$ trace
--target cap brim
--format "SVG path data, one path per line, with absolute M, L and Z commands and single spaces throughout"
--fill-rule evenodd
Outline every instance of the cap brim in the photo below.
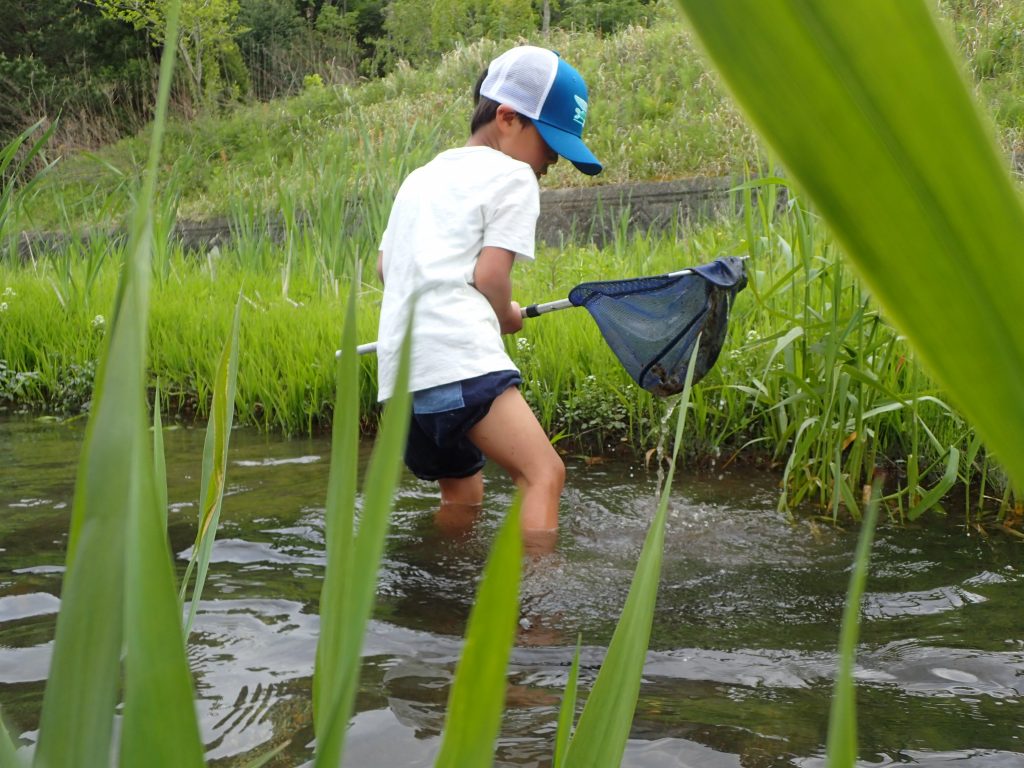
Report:
M 573 163 L 575 167 L 583 173 L 589 175 L 596 175 L 602 171 L 603 167 L 596 157 L 586 146 L 580 138 L 572 134 L 535 119 L 533 122 L 544 140 L 553 151 Z

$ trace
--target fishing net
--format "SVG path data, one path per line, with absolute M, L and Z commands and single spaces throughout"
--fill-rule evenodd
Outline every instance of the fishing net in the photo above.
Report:
M 694 365 L 693 382 L 702 379 L 716 362 L 725 339 L 730 309 L 736 293 L 746 287 L 747 279 L 743 259 L 739 257 L 723 257 L 711 263 L 668 275 L 579 284 L 569 293 L 572 305 L 585 307 L 595 320 L 606 342 L 632 377 L 640 386 L 658 396 L 668 396 L 682 391 L 694 346 L 700 340 Z

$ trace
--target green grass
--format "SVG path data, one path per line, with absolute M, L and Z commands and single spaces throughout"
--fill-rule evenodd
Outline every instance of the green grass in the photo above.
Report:
M 443 148 L 464 142 L 471 108 L 469 91 L 478 74 L 495 54 L 518 41 L 481 41 L 450 52 L 440 64 L 419 71 L 402 66 L 387 77 L 344 87 L 313 87 L 290 99 L 238 107 L 228 112 L 173 121 L 168 125 L 160 179 L 162 207 L 183 218 L 240 217 L 252 225 L 265 215 L 301 209 L 316 221 L 332 218 L 363 195 L 367 180 L 393 182 Z M 632 27 L 608 36 L 555 31 L 545 40 L 538 34 L 532 42 L 554 48 L 575 65 L 588 81 L 592 100 L 587 139 L 606 166 L 600 177 L 591 180 L 561 162 L 547 177 L 553 187 L 742 173 L 745 167 L 758 167 L 764 148 L 704 58 L 693 34 L 671 4 L 660 5 L 649 28 Z M 150 133 L 146 132 L 94 153 L 66 157 L 13 212 L 18 229 L 103 229 L 120 224 L 130 207 L 132 188 L 141 174 Z M 942 0 L 935 5 L 951 19 L 949 39 L 961 55 L 979 97 L 992 109 L 1002 149 L 1007 156 L 1024 152 L 1024 66 L 1024 43 L 1017 34 L 1023 15 L 1017 4 L 990 1 Z
M 413 168 L 449 145 L 464 142 L 472 109 L 470 89 L 491 58 L 516 41 L 481 41 L 452 52 L 436 67 L 419 71 L 402 67 L 387 77 L 353 86 L 313 87 L 290 99 L 242 107 L 223 115 L 172 122 L 167 133 L 161 187 L 178 201 L 178 213 L 190 219 L 233 214 L 240 210 L 275 213 L 293 202 L 314 217 L 331 213 L 327 206 L 361 192 L 365 176 L 385 160 L 390 170 L 400 170 L 392 160 L 402 156 Z M 533 41 L 556 49 L 586 77 L 593 96 L 587 138 L 607 167 L 600 183 L 738 171 L 756 152 L 756 140 L 706 71 L 692 40 L 670 7 L 663 8 L 663 19 L 650 28 L 633 27 L 604 39 L 589 33 L 552 32 L 550 39 Z M 131 183 L 140 173 L 148 132 L 97 153 L 65 159 L 52 184 L 44 185 L 22 209 L 21 227 L 63 228 L 68 220 L 76 226 L 103 227 L 118 223 L 129 203 Z M 548 181 L 556 186 L 592 183 L 565 164 L 552 170 Z M 670 62 L 660 55 L 667 47 L 675 52 Z M 673 105 L 681 97 L 684 109 Z
M 359 340 L 372 339 L 379 288 L 372 269 L 394 189 L 407 172 L 443 147 L 462 141 L 469 106 L 466 85 L 502 43 L 483 41 L 452 52 L 438 67 L 422 71 L 400 68 L 387 78 L 337 90 L 315 87 L 292 99 L 169 126 L 154 223 L 150 385 L 160 376 L 164 409 L 185 417 L 204 416 L 215 365 L 212 355 L 231 324 L 229 307 L 241 292 L 244 302 L 237 420 L 291 434 L 324 428 L 331 420 L 333 342 L 347 285 L 360 280 Z M 842 256 L 845 249 L 790 180 L 791 209 L 781 215 L 766 203 L 776 193 L 770 163 L 760 195 L 750 197 L 742 220 L 698 224 L 671 235 L 631 239 L 622 227 L 616 240 L 603 249 L 577 245 L 542 250 L 536 266 L 516 270 L 516 298 L 529 303 L 562 297 L 578 282 L 670 271 L 724 254 L 750 253 L 751 287 L 739 299 L 723 358 L 694 395 L 695 412 L 687 437 L 686 456 L 707 466 L 754 458 L 772 463 L 784 476 L 783 509 L 810 503 L 836 516 L 860 497 L 878 466 L 890 472 L 885 501 L 898 515 L 915 516 L 946 484 L 951 466 L 964 486 L 975 488 L 965 508 L 1008 505 L 1008 480 L 951 399 L 889 320 L 906 313 L 894 302 L 884 311 Z M 630 28 L 607 38 L 559 33 L 550 42 L 586 74 L 595 98 L 588 137 L 608 165 L 601 182 L 723 172 L 763 166 L 764 149 L 700 56 L 691 31 L 665 9 L 651 28 Z M 73 413 L 87 403 L 117 272 L 117 245 L 101 234 L 22 267 L 0 260 L 0 397 L 27 407 Z M 584 312 L 530 320 L 512 350 L 525 375 L 524 392 L 547 430 L 577 451 L 646 453 L 662 435 L 663 404 L 635 387 L 618 365 Z M 73 229 L 81 224 L 108 226 L 123 217 L 145 153 L 146 134 L 90 157 L 70 158 L 10 204 L 17 221 Z M 1012 35 L 1021 13 L 1005 3 L 944 0 L 937 7 L 951 21 L 946 31 L 977 97 L 988 104 L 1011 103 L 1021 91 L 1020 40 Z M 177 216 L 228 215 L 238 236 L 232 245 L 198 258 L 173 245 L 167 236 Z M 994 106 L 1000 152 L 1016 152 L 1022 117 Z M 363 360 L 360 412 L 367 428 L 378 419 L 373 394 L 374 360 Z M 561 164 L 546 182 L 554 186 L 593 182 Z M 278 242 L 264 236 L 270 217 L 284 224 Z M 841 182 L 855 200 L 865 187 Z
M 695 392 L 684 448 L 685 459 L 709 468 L 737 461 L 769 462 L 785 477 L 782 508 L 811 504 L 836 517 L 842 508 L 853 509 L 877 467 L 886 469 L 893 480 L 884 499 L 895 514 L 913 515 L 946 470 L 951 456 L 958 454 L 955 470 L 964 485 L 984 477 L 991 509 L 1007 488 L 1004 474 L 977 441 L 977 434 L 950 404 L 841 255 L 834 237 L 798 196 L 782 214 L 768 203 L 776 194 L 770 177 L 747 202 L 745 216 L 697 224 L 681 231 L 648 237 L 620 236 L 603 248 L 578 245 L 542 249 L 535 264 L 515 268 L 515 294 L 524 304 L 563 298 L 574 285 L 589 280 L 657 274 L 708 261 L 723 254 L 749 253 L 750 287 L 738 296 L 725 346 L 716 367 Z M 234 302 L 242 295 L 236 420 L 291 434 L 322 430 L 332 421 L 333 357 L 348 281 L 335 278 L 308 232 L 295 230 L 277 247 L 252 238 L 203 259 L 171 250 L 153 278 L 149 344 L 149 387 L 160 379 L 163 410 L 184 419 L 206 418 L 217 361 L 214 354 L 230 331 Z M 0 358 L 12 372 L 0 379 L 0 392 L 23 406 L 75 413 L 90 398 L 90 378 L 108 320 L 101 315 L 114 290 L 117 259 L 71 262 L 61 256 L 20 267 L 0 266 L 0 291 L 9 291 L 1 317 Z M 656 446 L 663 433 L 664 402 L 639 389 L 624 372 L 585 310 L 570 310 L 530 320 L 509 346 L 524 375 L 524 393 L 550 435 L 565 438 L 560 447 L 588 453 L 641 455 Z M 359 285 L 358 340 L 374 339 L 379 288 L 375 278 Z M 374 396 L 375 359 L 363 358 L 359 409 L 364 427 L 372 429 L 379 415 Z

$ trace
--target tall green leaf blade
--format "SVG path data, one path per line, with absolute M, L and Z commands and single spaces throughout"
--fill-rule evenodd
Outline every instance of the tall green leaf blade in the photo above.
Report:
M 320 625 L 313 683 L 313 701 L 317 751 L 326 765 L 339 765 L 343 747 L 344 727 L 330 728 L 331 717 L 330 702 L 338 697 L 329 694 L 343 690 L 345 675 L 356 669 L 357 660 L 342 661 L 342 641 L 348 621 L 344 608 L 345 589 L 351 577 L 358 467 L 359 433 L 359 376 L 356 327 L 357 281 L 353 278 L 342 338 L 342 354 L 337 366 L 336 387 L 329 476 L 324 525 L 325 531 L 326 566 L 320 599 Z
M 378 571 L 389 524 L 394 495 L 402 469 L 402 459 L 409 425 L 411 396 L 408 387 L 411 353 L 411 332 L 408 326 L 402 348 L 394 396 L 388 401 L 364 480 L 363 506 L 358 529 L 346 558 L 350 564 L 341 572 L 349 577 L 343 583 L 339 604 L 330 606 L 332 618 L 334 644 L 329 647 L 321 642 L 318 646 L 318 662 L 325 671 L 323 679 L 317 685 L 321 714 L 317 716 L 317 752 L 314 765 L 318 768 L 339 764 L 333 757 L 343 755 L 345 731 L 357 690 L 364 632 L 374 604 Z M 354 345 L 346 344 L 346 350 L 355 350 Z M 343 502 L 339 486 L 338 503 Z
M 108 350 L 102 356 L 94 390 L 93 407 L 82 449 L 72 511 L 72 528 L 49 677 L 45 692 L 35 764 L 52 768 L 85 764 L 104 765 L 109 762 L 113 711 L 117 700 L 123 625 L 123 591 L 126 519 L 138 502 L 138 489 L 129 474 L 140 433 L 141 403 L 132 406 L 141 396 L 145 312 L 120 306 L 110 330 Z M 133 288 L 125 301 L 139 300 Z
M 441 768 L 484 768 L 493 764 L 496 738 L 499 732 L 507 687 L 508 664 L 517 626 L 520 576 L 523 553 L 522 534 L 520 530 L 520 505 L 517 497 L 499 531 L 486 564 L 468 623 L 466 639 L 449 696 L 442 746 L 435 765 Z
M 13 204 L 16 192 L 21 196 L 26 195 L 55 165 L 57 161 L 51 161 L 25 181 L 22 180 L 26 169 L 40 155 L 52 136 L 58 124 L 57 120 L 52 121 L 50 126 L 24 152 L 20 151 L 25 141 L 43 125 L 46 118 L 42 118 L 9 143 L 0 149 L 0 233 L 4 232 Z M 13 161 L 14 167 L 10 167 Z
M 155 390 L 153 412 L 153 447 L 154 477 L 155 487 L 162 528 L 166 531 L 167 525 L 168 496 L 167 491 L 166 460 L 162 427 L 162 418 L 160 410 L 160 389 L 158 381 Z
M 672 485 L 692 390 L 692 379 L 699 343 L 699 339 L 691 355 L 684 387 L 677 404 L 679 409 L 671 461 L 656 513 L 645 540 L 627 598 L 602 665 L 566 751 L 563 765 L 567 768 L 594 768 L 600 766 L 620 766 L 630 731 L 637 700 L 653 619 L 663 550 L 665 526 Z
M 125 611 L 124 596 L 126 534 L 133 514 L 152 503 L 152 462 L 146 439 L 145 358 L 148 313 L 149 261 L 152 204 L 174 57 L 174 46 L 164 47 L 154 128 L 143 186 L 132 219 L 126 257 L 94 386 L 93 409 L 87 425 L 77 474 L 65 572 L 48 683 L 45 690 L 35 764 L 49 768 L 109 764 L 113 716 L 118 694 Z M 168 10 L 168 36 L 177 35 L 178 3 L 172 1 Z
M 577 696 L 579 666 L 580 658 L 581 637 L 578 637 L 575 651 L 559 714 L 553 762 L 553 768 L 562 768 L 565 761 L 565 754 L 573 731 Z
M 926 511 L 935 507 L 953 487 L 957 480 L 960 461 L 960 453 L 957 448 L 950 446 L 946 466 L 942 477 L 937 484 L 924 495 L 907 513 L 907 519 L 914 520 Z
M 1020 260 L 1020 243 L 1024 241 L 1024 211 L 993 139 L 994 131 L 973 101 L 943 33 L 924 0 L 823 2 L 808 0 L 734 0 L 725 6 L 700 0 L 679 0 L 720 73 L 759 131 L 780 156 L 789 173 L 812 198 L 888 314 L 915 345 L 927 366 L 983 435 L 1018 484 L 1024 482 L 1024 402 L 1019 385 L 1024 378 L 1024 330 L 1013 286 L 1024 284 L 1024 260 Z
M 45 692 L 36 765 L 57 766 L 87 763 L 104 764 L 109 760 L 112 719 L 119 684 L 123 629 L 125 535 L 130 515 L 142 502 L 139 479 L 133 472 L 144 443 L 145 346 L 148 299 L 148 267 L 145 263 L 147 222 L 135 222 L 132 244 L 126 255 L 108 333 L 95 380 L 92 409 L 80 455 L 72 512 L 65 572 L 49 679 Z
M 188 638 L 198 607 L 206 579 L 220 517 L 226 484 L 228 451 L 233 420 L 238 366 L 238 341 L 242 295 L 236 302 L 231 333 L 222 350 L 212 393 L 213 401 L 204 444 L 203 465 L 200 496 L 202 506 L 196 538 L 189 564 L 181 584 L 181 596 L 185 594 L 193 567 L 197 570 L 188 615 L 183 631 L 184 638 Z
M 876 487 L 872 500 L 865 513 L 856 556 L 845 603 L 839 644 L 839 664 L 830 713 L 827 747 L 828 765 L 832 768 L 852 768 L 856 765 L 857 749 L 856 705 L 853 676 L 859 627 L 859 617 L 879 505 Z
M 167 532 L 148 454 L 140 450 L 136 465 L 124 468 L 139 478 L 138 504 L 129 519 L 125 564 L 126 603 L 125 620 L 125 696 L 120 765 L 124 768 L 171 768 L 203 765 L 203 749 L 194 704 L 194 694 L 182 631 L 180 605 L 177 599 L 172 557 L 168 544 Z
M 20 768 L 27 763 L 18 756 L 17 751 L 11 738 L 6 725 L 2 717 L 2 712 L 0 712 L 0 765 L 9 766 L 12 768 Z
M 626 602 L 606 656 L 567 749 L 564 765 L 568 768 L 581 767 L 620 766 L 625 749 L 639 692 L 641 676 L 649 640 L 659 579 L 667 505 L 668 484 L 666 490 L 647 535 Z

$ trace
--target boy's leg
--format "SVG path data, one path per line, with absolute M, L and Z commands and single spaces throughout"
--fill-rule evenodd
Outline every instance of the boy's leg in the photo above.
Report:
M 483 500 L 483 476 L 481 470 L 468 477 L 462 478 L 442 478 L 438 480 L 443 504 L 455 504 L 471 506 L 476 505 L 481 505 Z
M 564 464 L 517 387 L 510 387 L 494 400 L 487 415 L 468 432 L 469 438 L 487 458 L 496 462 L 506 470 L 522 492 L 521 513 L 523 532 L 553 539 L 558 526 L 558 508 L 565 477 Z
M 483 497 L 483 481 L 482 472 L 478 472 L 471 476 L 464 478 L 443 478 L 438 480 L 441 493 L 441 503 L 435 515 L 435 521 L 439 529 L 448 536 L 460 537 L 468 533 L 473 527 L 481 512 Z

